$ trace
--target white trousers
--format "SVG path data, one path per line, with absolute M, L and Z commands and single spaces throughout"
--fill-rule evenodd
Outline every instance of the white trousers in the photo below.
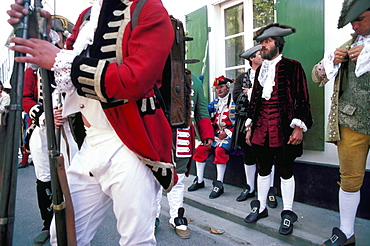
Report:
M 36 177 L 39 180 L 43 182 L 48 182 L 51 180 L 50 171 L 50 166 L 47 140 L 46 131 L 46 127 L 36 127 L 32 133 L 30 140 L 30 151 L 32 156 L 32 160 L 34 164 Z M 66 139 L 68 142 L 68 149 L 65 139 L 61 137 L 60 149 L 60 153 L 64 156 L 65 169 L 68 169 L 70 163 L 70 159 L 77 153 L 78 149 L 77 143 L 75 142 L 68 124 L 64 124 L 64 130 Z
M 30 151 L 32 156 L 32 160 L 34 164 L 35 173 L 37 179 L 43 182 L 48 182 L 51 180 L 50 171 L 50 166 L 48 152 L 48 147 L 47 143 L 46 130 L 45 128 L 41 129 L 40 127 L 36 127 L 32 133 L 29 144 L 30 146 Z
M 87 129 L 87 135 L 84 143 L 80 151 L 75 156 L 70 167 L 67 172 L 67 176 L 71 193 L 75 214 L 77 241 L 78 246 L 90 245 L 90 241 L 92 240 L 108 209 L 113 205 L 113 210 L 117 220 L 117 229 L 120 235 L 120 245 L 156 245 L 154 233 L 154 224 L 156 213 L 156 196 L 159 188 L 159 184 L 155 179 L 150 169 L 139 160 L 137 156 L 124 145 L 113 130 L 104 130 L 91 127 Z M 56 246 L 55 227 L 54 222 L 52 224 L 51 237 L 51 244 Z

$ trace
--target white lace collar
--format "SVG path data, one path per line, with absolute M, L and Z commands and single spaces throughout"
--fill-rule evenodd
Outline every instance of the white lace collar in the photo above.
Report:
M 275 80 L 274 82 L 275 76 L 275 69 L 276 65 L 282 58 L 282 54 L 281 54 L 272 60 L 264 60 L 261 66 L 260 74 L 259 75 L 258 80 L 261 86 L 263 87 L 262 98 L 268 100 L 271 98 L 271 94 L 273 90 L 273 86 L 275 85 Z
M 94 35 L 98 24 L 98 21 L 103 0 L 96 0 L 93 5 L 91 10 L 90 21 L 87 22 L 85 26 L 81 29 L 75 43 L 74 42 L 73 48 L 74 52 L 78 55 L 84 50 L 88 47 L 86 46 L 93 44 L 94 39 Z

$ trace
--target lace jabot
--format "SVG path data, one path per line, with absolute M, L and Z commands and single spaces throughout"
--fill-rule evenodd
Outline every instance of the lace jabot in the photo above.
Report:
M 264 60 L 261 66 L 260 74 L 259 75 L 258 80 L 260 84 L 263 88 L 262 96 L 265 100 L 269 100 L 271 98 L 271 94 L 273 90 L 273 86 L 275 85 L 274 78 L 275 80 L 275 69 L 276 65 L 282 58 L 282 54 L 279 55 L 279 56 L 272 60 Z

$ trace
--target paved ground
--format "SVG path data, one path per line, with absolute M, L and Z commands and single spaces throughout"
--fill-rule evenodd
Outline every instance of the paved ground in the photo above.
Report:
M 178 238 L 168 224 L 168 205 L 165 193 L 162 202 L 161 224 L 156 232 L 158 245 L 195 246 L 202 245 L 225 245 L 229 246 L 238 245 L 297 245 L 301 246 L 310 245 L 320 245 L 330 236 L 332 227 L 339 225 L 339 216 L 337 212 L 323 209 L 295 202 L 294 209 L 300 218 L 294 225 L 294 233 L 289 236 L 283 236 L 278 233 L 282 203 L 278 197 L 279 206 L 274 209 L 269 209 L 269 216 L 253 224 L 246 224 L 243 220 L 250 210 L 249 201 L 236 203 L 235 199 L 242 189 L 225 184 L 225 193 L 217 199 L 209 199 L 207 195 L 211 192 L 212 184 L 211 180 L 206 180 L 206 188 L 193 192 L 185 191 L 185 215 L 189 221 L 189 227 L 192 233 L 192 238 L 185 240 Z M 42 227 L 36 200 L 34 168 L 31 166 L 24 169 L 18 169 L 18 179 L 15 221 L 13 240 L 14 246 L 32 245 L 32 240 L 39 232 Z M 118 245 L 118 237 L 115 227 L 115 218 L 111 211 L 100 228 L 92 243 L 93 246 L 108 245 Z M 356 232 L 357 246 L 370 246 L 370 221 L 356 218 Z M 211 234 L 209 228 L 224 231 L 222 235 Z M 185 187 L 190 186 L 194 177 L 185 178 Z

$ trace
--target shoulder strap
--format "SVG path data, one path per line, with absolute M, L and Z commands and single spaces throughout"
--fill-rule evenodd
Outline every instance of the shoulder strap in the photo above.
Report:
M 138 25 L 138 21 L 140 14 L 141 11 L 143 6 L 147 1 L 148 0 L 139 0 L 132 14 L 131 21 L 131 30 L 132 30 Z

